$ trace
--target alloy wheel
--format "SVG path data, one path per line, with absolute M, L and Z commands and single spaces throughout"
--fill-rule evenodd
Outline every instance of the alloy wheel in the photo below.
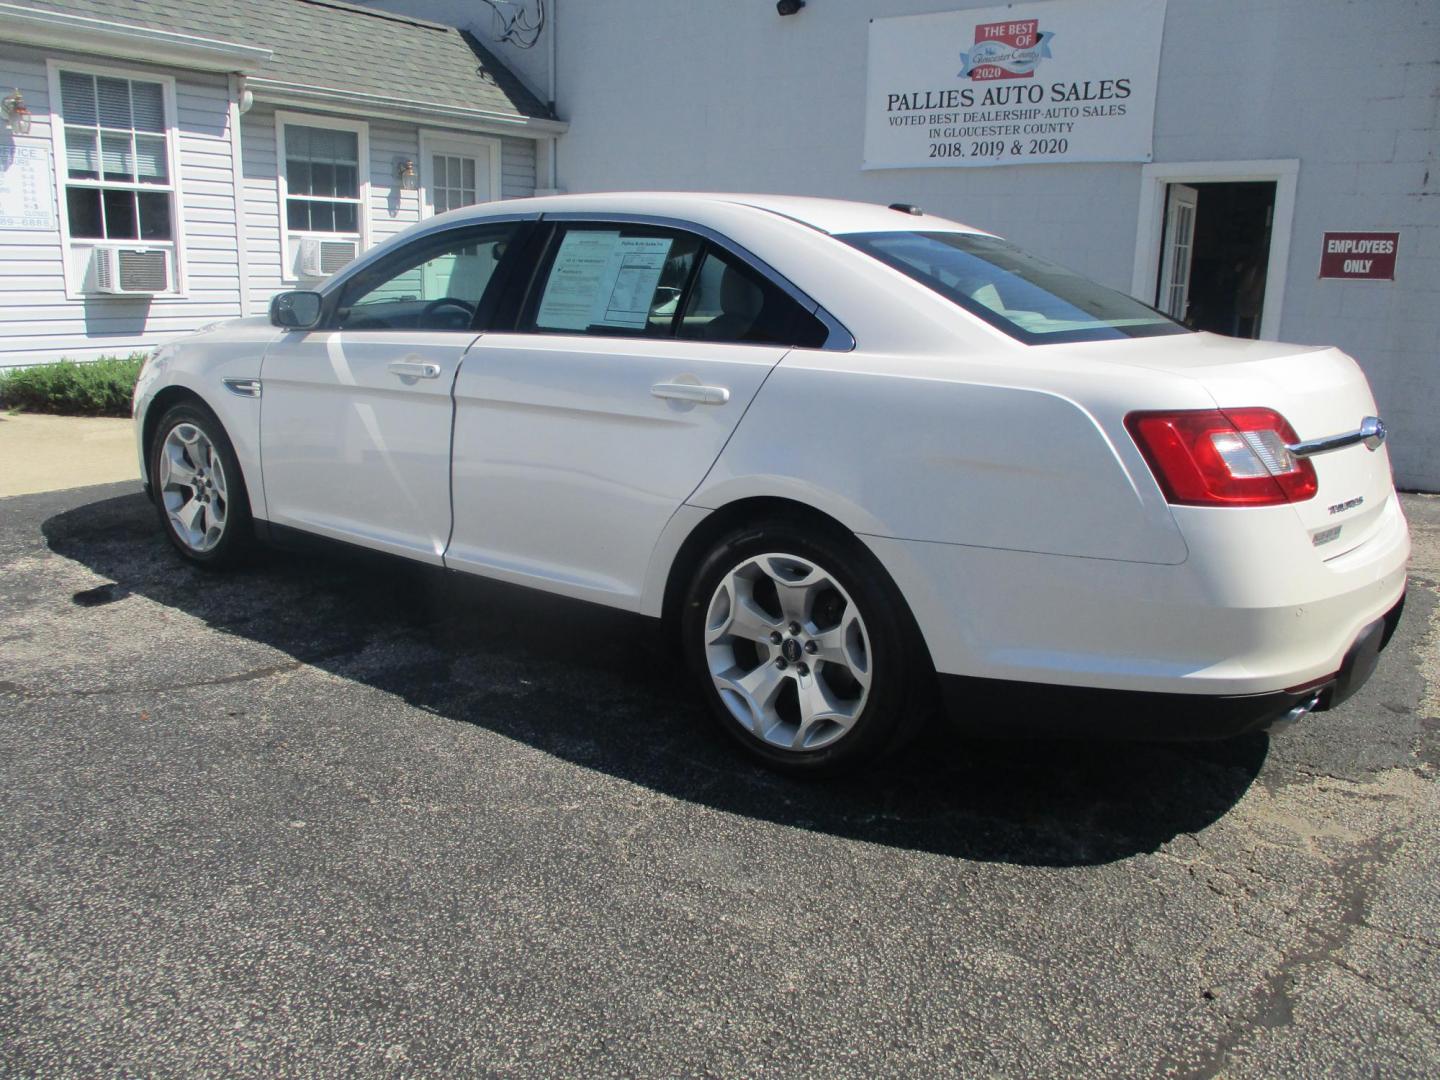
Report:
M 847 735 L 864 710 L 872 682 L 870 639 L 860 610 L 834 576 L 812 560 L 789 554 L 766 553 L 745 559 L 721 578 L 710 600 L 704 625 L 706 661 L 716 689 L 731 715 L 750 733 L 773 747 L 800 752 L 819 750 Z
M 224 536 L 228 506 L 225 471 L 220 456 L 211 440 L 199 426 L 183 421 L 170 429 L 163 442 L 159 456 L 158 485 L 170 525 L 185 547 L 196 553 L 205 553 L 214 549 Z

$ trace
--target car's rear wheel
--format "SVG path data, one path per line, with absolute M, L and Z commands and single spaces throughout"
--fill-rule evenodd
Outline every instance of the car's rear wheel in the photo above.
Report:
M 186 402 L 170 408 L 160 419 L 151 447 L 150 468 L 156 506 L 170 541 L 185 558 L 197 564 L 217 568 L 232 565 L 248 553 L 254 536 L 246 489 L 232 445 L 217 417 L 199 402 Z
M 829 773 L 875 758 L 898 745 L 919 725 L 932 698 L 933 669 L 901 599 L 879 563 L 853 538 L 798 522 L 776 521 L 740 529 L 720 539 L 695 574 L 682 614 L 681 629 L 687 660 L 721 726 L 761 759 L 790 772 Z

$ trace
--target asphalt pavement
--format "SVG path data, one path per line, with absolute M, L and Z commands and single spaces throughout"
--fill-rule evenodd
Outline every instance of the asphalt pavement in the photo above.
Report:
M 1372 682 L 1352 701 L 1282 734 L 1187 746 L 967 742 L 938 727 L 904 756 L 843 782 L 794 782 L 753 767 L 712 727 L 649 621 L 375 558 L 273 552 L 241 572 L 215 576 L 180 563 L 133 483 L 0 499 L 0 1072 L 8 1075 L 1045 1076 L 1433 1076 L 1440 1072 L 1440 681 L 1440 499 L 1407 499 L 1419 543 L 1407 613 Z

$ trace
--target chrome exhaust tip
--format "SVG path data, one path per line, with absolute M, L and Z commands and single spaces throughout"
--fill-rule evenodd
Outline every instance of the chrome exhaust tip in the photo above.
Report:
M 1320 703 L 1321 694 L 1317 692 L 1312 697 L 1301 703 L 1294 706 L 1272 724 L 1269 730 L 1273 732 L 1283 731 L 1293 726 L 1308 713 L 1314 711 Z

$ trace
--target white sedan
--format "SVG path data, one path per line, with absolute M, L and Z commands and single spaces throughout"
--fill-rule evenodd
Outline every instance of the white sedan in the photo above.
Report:
M 666 619 L 719 723 L 754 754 L 779 767 L 816 772 L 869 759 L 902 741 L 939 702 L 957 719 L 991 735 L 1035 731 L 1185 738 L 1233 735 L 1337 703 L 1364 682 L 1400 616 L 1409 543 L 1371 393 L 1356 362 L 1337 350 L 1194 334 L 1144 305 L 971 228 L 906 207 L 752 195 L 609 194 L 488 203 L 429 219 L 371 250 L 318 289 L 277 295 L 268 316 L 227 323 L 161 348 L 144 368 L 134 399 L 142 471 L 168 537 L 183 556 L 207 567 L 233 564 L 257 538 L 277 540 L 297 531 Z

